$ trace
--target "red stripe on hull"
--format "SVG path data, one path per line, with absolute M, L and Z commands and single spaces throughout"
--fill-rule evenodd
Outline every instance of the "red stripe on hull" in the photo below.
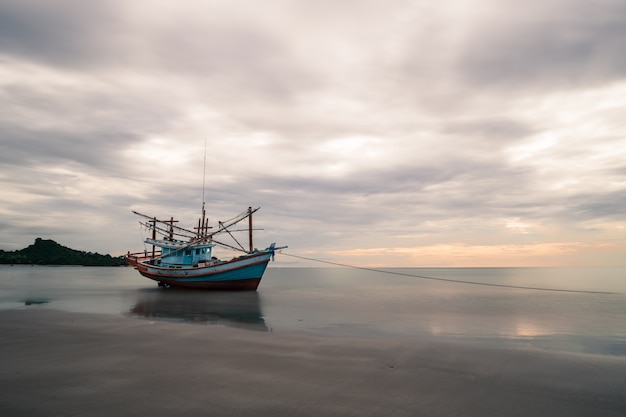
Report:
M 165 279 L 162 277 L 157 277 L 144 273 L 140 271 L 141 275 L 159 282 L 169 285 L 170 287 L 183 288 L 203 289 L 210 290 L 239 291 L 244 290 L 249 291 L 253 291 L 257 290 L 259 283 L 260 285 L 261 278 L 255 278 L 239 280 L 211 281 L 182 281 Z

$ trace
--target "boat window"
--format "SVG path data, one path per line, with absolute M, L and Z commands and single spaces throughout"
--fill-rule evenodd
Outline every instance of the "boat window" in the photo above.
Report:
M 195 253 L 197 254 L 195 255 L 200 254 L 200 249 L 196 249 Z
M 191 255 L 191 251 L 190 250 L 186 250 L 185 253 L 186 256 L 190 256 Z

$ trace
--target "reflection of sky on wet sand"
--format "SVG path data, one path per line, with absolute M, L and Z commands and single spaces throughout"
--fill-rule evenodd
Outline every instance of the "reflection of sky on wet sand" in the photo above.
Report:
M 138 291 L 136 304 L 129 311 L 130 315 L 152 319 L 179 320 L 188 322 L 212 324 L 219 324 L 251 330 L 268 331 L 263 316 L 259 294 L 255 292 L 216 292 L 155 288 Z
M 499 343 L 555 349 L 626 355 L 626 285 L 619 278 L 624 269 L 512 269 L 489 268 L 485 269 L 452 269 L 412 270 L 415 274 L 511 285 L 523 285 L 617 292 L 622 294 L 597 294 L 523 290 L 447 283 L 359 271 L 338 269 L 318 270 L 272 270 L 281 279 L 269 280 L 263 290 L 266 318 L 276 331 L 281 328 L 299 328 L 305 331 L 391 337 L 424 337 L 431 336 L 482 343 Z M 299 313 L 303 320 L 288 320 L 290 310 Z
M 380 337 L 397 339 L 433 337 L 471 343 L 485 343 L 626 356 L 626 284 L 622 279 L 625 268 L 552 269 L 418 269 L 401 271 L 427 276 L 503 284 L 555 287 L 616 292 L 620 294 L 598 294 L 533 291 L 450 283 L 339 268 L 269 268 L 257 292 L 213 292 L 160 289 L 130 268 L 0 267 L 3 278 L 0 282 L 0 309 L 50 308 L 82 313 L 122 314 L 135 318 L 233 326 L 243 329 L 280 332 L 300 332 L 333 336 Z M 46 300 L 45 305 L 26 301 Z

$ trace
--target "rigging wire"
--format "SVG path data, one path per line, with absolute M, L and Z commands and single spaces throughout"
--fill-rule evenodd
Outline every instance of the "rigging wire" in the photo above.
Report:
M 139 231 L 144 248 L 144 251 L 147 251 L 147 247 L 143 233 L 145 225 L 144 227 L 143 223 L 139 222 Z
M 279 251 L 280 254 L 305 260 L 328 264 L 338 266 L 374 272 L 395 275 L 417 278 L 428 280 L 474 285 L 496 287 L 527 290 L 540 291 L 562 292 L 571 293 L 596 294 L 604 294 L 615 295 L 621 293 L 604 291 L 580 290 L 553 288 L 524 286 L 501 284 L 479 282 L 475 281 L 460 280 L 404 273 L 396 271 L 392 271 L 351 265 L 295 255 Z

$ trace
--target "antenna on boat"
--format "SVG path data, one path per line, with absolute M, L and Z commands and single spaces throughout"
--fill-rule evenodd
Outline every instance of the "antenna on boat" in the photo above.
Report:
M 202 193 L 202 225 L 199 224 L 198 233 L 199 237 L 205 237 L 207 234 L 207 226 L 208 221 L 206 220 L 205 203 L 205 193 L 206 171 L 206 163 L 207 141 L 205 136 L 204 147 L 203 172 Z
M 207 141 L 205 137 L 204 150 L 203 169 L 203 173 L 202 194 L 202 201 L 203 209 L 204 211 L 205 195 L 205 190 L 206 170 L 206 161 L 207 145 Z

